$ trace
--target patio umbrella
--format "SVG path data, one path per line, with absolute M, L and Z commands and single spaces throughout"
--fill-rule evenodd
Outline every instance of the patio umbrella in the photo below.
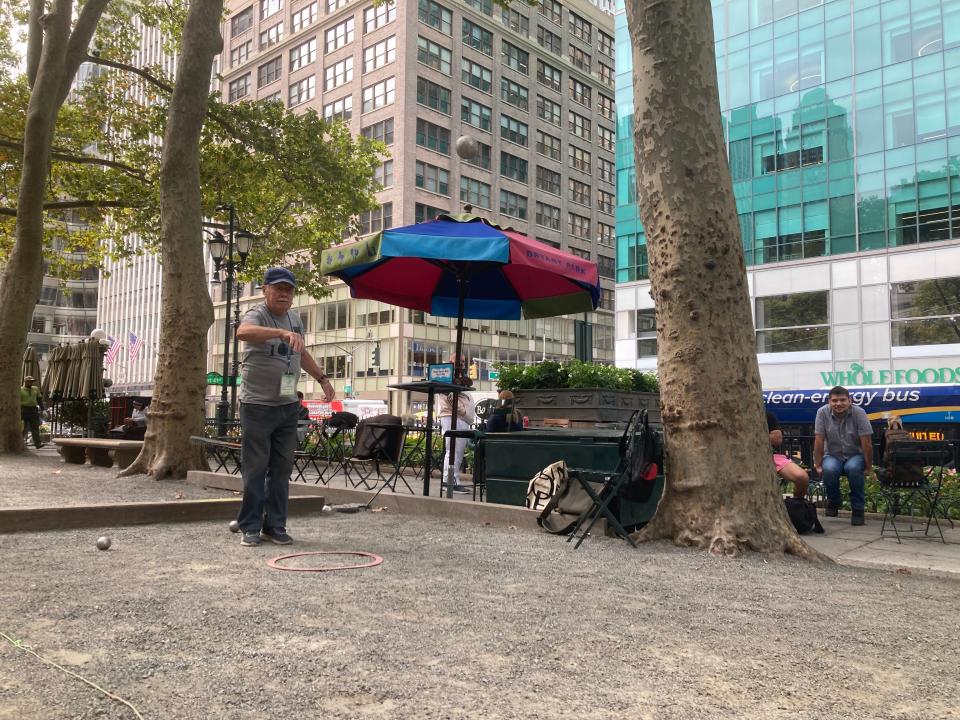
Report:
M 99 343 L 96 339 L 91 339 L 80 344 L 81 350 L 81 356 L 78 375 L 79 385 L 77 398 L 103 398 L 103 370 L 102 355 Z
M 436 220 L 388 230 L 361 241 L 324 251 L 321 260 L 322 272 L 338 277 L 350 286 L 352 297 L 375 300 L 457 319 L 456 354 L 462 356 L 463 319 L 530 319 L 594 310 L 601 298 L 597 265 L 553 248 L 508 228 L 504 228 L 470 214 L 440 215 Z
M 40 366 L 33 346 L 29 345 L 25 350 L 22 363 L 22 372 L 21 383 L 25 377 L 29 376 L 33 377 L 37 387 L 42 387 Z

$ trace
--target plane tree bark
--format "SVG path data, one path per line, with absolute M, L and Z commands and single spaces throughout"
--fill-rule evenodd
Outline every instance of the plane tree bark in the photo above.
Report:
M 710 1 L 706 0 L 626 0 L 626 10 L 633 51 L 635 161 L 640 212 L 647 239 L 651 291 L 656 307 L 659 373 L 664 427 L 667 438 L 667 485 L 653 520 L 636 535 L 640 540 L 669 539 L 678 544 L 709 549 L 715 555 L 737 555 L 747 550 L 771 554 L 789 553 L 810 558 L 822 558 L 799 538 L 787 517 L 774 470 L 761 397 L 761 385 L 740 229 L 721 125 Z
M 22 452 L 23 448 L 18 394 L 21 377 L 21 362 L 34 307 L 40 294 L 43 273 L 42 260 L 46 182 L 49 174 L 53 140 L 58 116 L 101 17 L 110 0 L 87 0 L 73 23 L 73 0 L 55 0 L 51 13 L 46 13 L 44 0 L 31 0 L 28 22 L 27 73 L 31 88 L 23 139 L 23 162 L 18 194 L 14 245 L 0 277 L 0 344 L 4 349 L 0 356 L 0 453 Z
M 213 60 L 223 47 L 219 28 L 224 0 L 193 0 L 184 25 L 181 51 L 164 134 L 160 174 L 162 293 L 161 328 L 155 389 L 145 441 L 140 455 L 121 475 L 148 473 L 156 479 L 184 476 L 189 469 L 209 469 L 202 449 L 190 443 L 190 435 L 202 435 L 207 346 L 207 331 L 213 321 L 212 305 L 205 282 L 202 227 L 203 217 L 200 178 L 200 139 L 206 113 Z

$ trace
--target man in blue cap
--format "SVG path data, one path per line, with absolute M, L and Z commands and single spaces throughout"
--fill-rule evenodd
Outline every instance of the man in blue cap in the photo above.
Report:
M 321 383 L 327 402 L 334 400 L 335 392 L 328 378 L 305 348 L 302 323 L 297 312 L 291 309 L 296 287 L 295 275 L 286 268 L 277 267 L 266 270 L 262 286 L 265 301 L 245 314 L 236 332 L 237 339 L 244 342 L 240 414 L 242 429 L 242 473 L 244 485 L 243 503 L 237 519 L 241 533 L 241 546 L 260 546 L 263 540 L 285 545 L 292 544 L 292 539 L 286 531 L 288 503 L 288 486 L 297 444 L 297 423 L 300 410 L 297 389 L 301 368 Z

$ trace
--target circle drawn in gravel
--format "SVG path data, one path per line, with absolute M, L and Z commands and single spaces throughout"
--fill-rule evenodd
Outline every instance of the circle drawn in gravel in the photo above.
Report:
M 327 572 L 345 570 L 363 569 L 377 566 L 383 563 L 383 557 L 371 553 L 360 551 L 312 551 L 285 555 L 274 558 L 268 561 L 268 566 L 278 570 L 294 572 Z M 370 562 L 362 564 L 341 565 L 322 567 L 284 567 L 278 563 L 292 558 L 322 555 L 343 555 L 370 558 Z

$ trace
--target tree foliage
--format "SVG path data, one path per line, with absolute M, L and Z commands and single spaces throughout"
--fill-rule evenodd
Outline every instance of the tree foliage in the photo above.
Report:
M 105 258 L 119 259 L 144 250 L 156 250 L 159 234 L 159 163 L 172 79 L 162 65 L 142 67 L 136 58 L 145 27 L 162 29 L 169 52 L 176 52 L 186 8 L 185 0 L 170 3 L 112 2 L 100 24 L 88 63 L 80 69 L 77 86 L 60 112 L 54 139 L 45 218 L 45 259 L 50 273 L 65 279 L 77 275 L 79 257 L 85 265 L 102 265 Z M 352 137 L 345 123 L 324 121 L 313 110 L 295 113 L 272 101 L 226 103 L 213 91 L 201 144 L 201 172 L 205 216 L 215 223 L 227 223 L 217 204 L 230 203 L 237 209 L 237 226 L 260 236 L 245 270 L 251 277 L 270 264 L 295 262 L 305 292 L 323 294 L 323 277 L 307 269 L 309 260 L 317 260 L 321 250 L 351 230 L 359 213 L 375 208 L 373 172 L 387 154 L 384 145 L 363 137 Z M 7 71 L 7 36 L 0 34 L 0 263 L 5 262 L 14 240 L 15 210 L 22 159 L 23 125 L 30 92 L 23 72 Z M 1 0 L 0 17 L 25 12 L 23 1 Z

